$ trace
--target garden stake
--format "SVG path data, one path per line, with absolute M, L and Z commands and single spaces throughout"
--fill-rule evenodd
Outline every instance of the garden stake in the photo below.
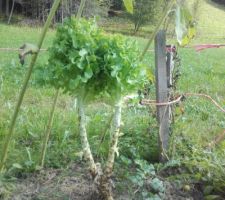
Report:
M 52 126 L 54 115 L 55 110 L 57 103 L 58 98 L 60 89 L 57 89 L 54 99 L 54 100 L 50 114 L 50 116 L 46 130 L 44 137 L 44 139 L 42 149 L 40 163 L 41 168 L 45 167 L 44 166 L 44 162 L 47 148 L 48 140 L 49 142 L 49 137 L 51 132 Z
M 45 24 L 42 32 L 37 46 L 38 48 L 38 52 L 34 54 L 33 53 L 32 59 L 29 66 L 28 71 L 26 76 L 21 90 L 19 96 L 17 104 L 14 111 L 12 119 L 10 123 L 10 126 L 9 131 L 6 138 L 6 141 L 3 147 L 0 165 L 0 173 L 2 173 L 7 156 L 9 145 L 13 135 L 16 121 L 22 102 L 28 85 L 29 80 L 31 76 L 33 68 L 35 64 L 40 50 L 42 45 L 48 29 L 61 1 L 62 0 L 55 0 L 53 5 L 48 16 L 47 20 Z

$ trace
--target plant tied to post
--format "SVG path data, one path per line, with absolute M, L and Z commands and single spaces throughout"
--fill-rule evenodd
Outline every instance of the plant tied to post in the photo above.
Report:
M 56 37 L 49 51 L 50 55 L 48 65 L 45 69 L 45 81 L 57 88 L 61 88 L 66 92 L 77 97 L 78 101 L 79 128 L 84 157 L 88 163 L 93 179 L 95 179 L 99 191 L 104 199 L 113 199 L 111 188 L 111 178 L 115 156 L 118 151 L 117 146 L 118 142 L 121 117 L 121 111 L 122 97 L 144 84 L 145 80 L 145 69 L 140 61 L 138 57 L 140 53 L 135 43 L 130 41 L 119 35 L 106 35 L 102 30 L 98 28 L 94 20 L 88 21 L 81 19 L 70 18 L 65 21 L 64 24 L 58 27 Z M 85 124 L 85 112 L 84 105 L 97 99 L 101 99 L 114 106 L 114 116 L 110 130 L 111 134 L 108 157 L 103 169 L 100 164 L 95 163 L 88 140 Z

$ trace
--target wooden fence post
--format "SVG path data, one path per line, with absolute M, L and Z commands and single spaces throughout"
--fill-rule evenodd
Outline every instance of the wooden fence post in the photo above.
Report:
M 158 103 L 167 102 L 168 100 L 169 94 L 167 73 L 167 69 L 166 62 L 167 62 L 166 55 L 166 34 L 164 30 L 160 30 L 156 36 L 155 39 L 155 60 L 156 68 L 155 72 L 156 82 L 156 95 L 157 101 Z M 157 118 L 159 126 L 159 143 L 160 153 L 159 158 L 162 162 L 166 160 L 166 150 L 168 149 L 169 139 L 169 106 L 157 106 Z

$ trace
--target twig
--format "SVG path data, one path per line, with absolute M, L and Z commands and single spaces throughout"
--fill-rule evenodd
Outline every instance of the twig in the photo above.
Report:
M 218 104 L 220 103 L 218 103 L 210 96 L 205 94 L 191 93 L 186 93 L 185 96 L 196 96 L 205 98 L 209 100 L 220 110 L 225 113 L 225 109 L 223 108 L 221 108 L 223 107 Z

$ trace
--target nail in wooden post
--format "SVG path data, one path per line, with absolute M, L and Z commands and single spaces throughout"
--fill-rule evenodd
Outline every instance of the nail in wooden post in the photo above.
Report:
M 156 94 L 157 102 L 159 103 L 168 101 L 168 97 L 169 91 L 168 89 L 166 59 L 166 34 L 164 30 L 160 30 L 162 31 L 159 31 L 155 38 L 155 60 L 156 68 L 155 72 L 156 82 Z M 159 126 L 159 138 L 160 156 L 160 160 L 165 162 L 166 158 L 164 152 L 168 149 L 169 137 L 169 106 L 157 106 L 157 118 Z

